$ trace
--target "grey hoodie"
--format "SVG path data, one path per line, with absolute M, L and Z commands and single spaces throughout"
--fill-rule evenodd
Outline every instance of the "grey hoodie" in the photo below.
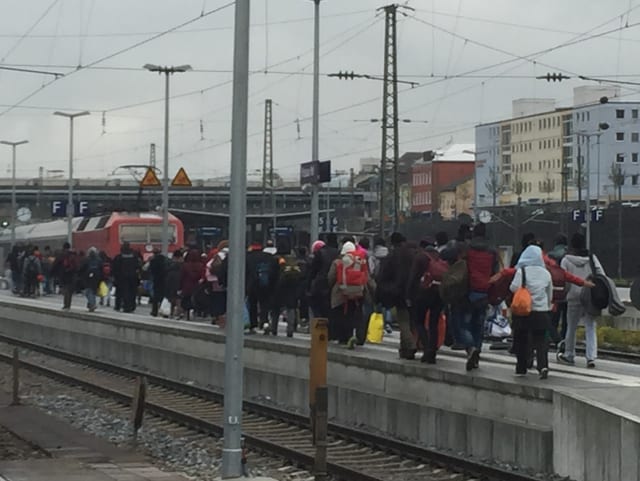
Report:
M 386 246 L 376 245 L 374 248 L 373 253 L 368 258 L 368 265 L 369 271 L 374 277 L 379 273 L 380 265 L 382 259 L 388 256 L 389 251 Z
M 581 256 L 569 254 L 562 258 L 561 267 L 567 271 L 581 278 L 585 279 L 592 274 L 589 258 L 588 256 Z M 580 295 L 582 287 L 567 282 L 568 289 L 567 292 L 567 302 L 577 303 L 580 302 Z M 604 270 L 596 255 L 593 255 L 594 262 L 596 269 L 596 273 L 605 275 Z

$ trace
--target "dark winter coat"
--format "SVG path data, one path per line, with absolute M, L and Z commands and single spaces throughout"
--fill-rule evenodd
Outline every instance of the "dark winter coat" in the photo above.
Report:
M 415 252 L 409 245 L 403 244 L 395 247 L 387 257 L 382 260 L 379 273 L 376 294 L 376 300 L 385 307 L 407 308 L 405 296 Z
M 246 254 L 246 287 L 247 293 L 253 293 L 257 292 L 264 293 L 275 293 L 278 283 L 280 266 L 279 268 L 278 257 L 263 251 L 253 250 Z M 258 276 L 258 267 L 262 264 L 268 265 L 268 286 L 260 286 Z

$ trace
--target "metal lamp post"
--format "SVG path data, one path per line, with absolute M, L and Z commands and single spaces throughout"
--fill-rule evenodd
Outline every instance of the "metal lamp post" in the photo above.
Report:
M 17 210 L 16 195 L 16 147 L 24 144 L 28 143 L 28 140 L 24 140 L 16 142 L 4 141 L 3 139 L 0 144 L 8 145 L 12 147 L 12 180 L 11 203 L 11 246 L 13 247 L 15 243 L 15 236 L 16 214 Z
M 312 130 L 312 161 L 319 161 L 319 105 L 320 83 L 320 16 L 320 0 L 314 0 L 314 42 L 313 97 Z M 311 214 L 311 222 L 310 229 L 311 243 L 319 238 L 319 218 L 320 214 L 319 201 L 319 185 L 313 181 L 311 188 L 311 204 L 310 208 Z
M 162 231 L 161 235 L 162 245 L 162 254 L 167 256 L 169 243 L 169 179 L 168 175 L 169 165 L 169 105 L 169 95 L 170 75 L 177 73 L 182 73 L 191 70 L 191 66 L 188 65 L 174 66 L 169 67 L 150 64 L 146 64 L 142 67 L 151 72 L 156 72 L 160 74 L 165 74 L 165 114 L 164 137 L 164 157 L 163 180 L 162 205 Z
M 609 123 L 603 122 L 598 125 L 598 131 L 594 132 L 576 132 L 577 137 L 585 137 L 587 140 L 587 148 L 586 183 L 585 210 L 586 234 L 586 247 L 590 252 L 591 246 L 591 173 L 590 166 L 591 137 L 596 136 L 598 139 L 598 146 L 600 142 L 599 139 L 603 132 L 609 128 Z M 599 163 L 599 157 L 598 159 L 598 165 Z
M 250 31 L 250 0 L 236 0 L 235 5 L 233 88 L 233 99 L 231 155 L 229 241 L 235 250 L 229 259 L 228 308 L 229 321 L 226 328 L 224 398 L 224 440 L 222 454 L 222 470 L 221 475 L 223 479 L 243 476 L 242 431 L 243 380 L 243 356 L 244 326 L 242 320 L 245 300 L 245 263 L 246 223 L 247 143 Z
M 74 123 L 74 118 L 83 116 L 90 115 L 90 112 L 86 111 L 75 113 L 68 113 L 57 111 L 53 113 L 55 115 L 65 117 L 70 120 L 70 136 L 69 159 L 69 174 L 68 197 L 66 210 L 68 226 L 67 233 L 67 242 L 72 246 L 72 227 L 74 214 L 73 195 L 73 167 Z

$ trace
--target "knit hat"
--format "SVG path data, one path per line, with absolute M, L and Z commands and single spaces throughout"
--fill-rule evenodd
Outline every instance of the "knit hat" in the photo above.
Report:
M 312 247 L 312 253 L 314 254 L 320 249 L 325 246 L 325 242 L 321 240 L 316 240 L 318 241 L 313 242 Z
M 341 255 L 344 255 L 355 251 L 356 249 L 354 243 L 350 242 L 345 242 L 342 247 L 341 251 Z

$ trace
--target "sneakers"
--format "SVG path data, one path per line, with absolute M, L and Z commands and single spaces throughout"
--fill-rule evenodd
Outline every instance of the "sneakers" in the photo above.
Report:
M 539 377 L 542 380 L 544 380 L 548 378 L 549 373 L 549 369 L 547 368 L 542 368 L 544 369 L 540 370 Z
M 352 336 L 347 342 L 347 348 L 351 350 L 355 349 L 355 347 L 357 343 L 357 338 L 354 336 Z
M 558 362 L 569 365 L 575 365 L 575 361 L 566 356 L 564 353 L 559 353 L 557 356 L 557 358 Z
M 520 371 L 516 371 L 515 376 L 518 377 L 526 377 L 527 373 L 526 371 L 522 372 Z
M 392 327 L 388 324 L 386 324 L 384 329 L 385 329 L 386 334 L 392 334 L 393 332 L 393 331 Z
M 587 360 L 587 368 L 591 369 L 595 369 L 596 365 L 594 360 Z

